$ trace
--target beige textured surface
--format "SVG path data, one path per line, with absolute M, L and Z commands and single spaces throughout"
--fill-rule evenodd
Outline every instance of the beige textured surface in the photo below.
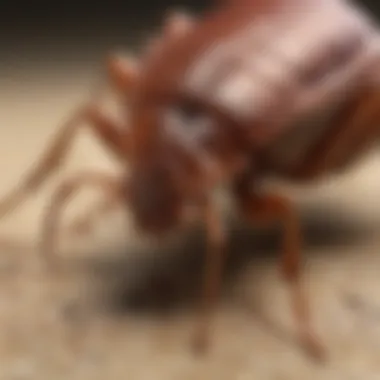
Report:
M 299 205 L 306 234 L 305 254 L 308 260 L 305 277 L 317 328 L 329 351 L 329 362 L 323 366 L 315 366 L 294 343 L 294 326 L 289 309 L 287 294 L 277 276 L 275 247 L 272 241 L 275 235 L 267 234 L 263 238 L 246 229 L 233 235 L 230 253 L 234 257 L 231 281 L 227 282 L 215 325 L 214 345 L 209 355 L 202 360 L 193 358 L 186 348 L 193 326 L 194 309 L 191 302 L 183 301 L 187 308 L 181 309 L 182 302 L 176 301 L 167 313 L 158 313 L 156 308 L 143 314 L 132 313 L 127 307 L 118 312 L 109 306 L 122 290 L 130 288 L 133 283 L 121 284 L 152 270 L 162 273 L 162 267 L 172 271 L 168 263 L 177 261 L 160 255 L 145 255 L 146 262 L 133 262 L 143 251 L 132 243 L 134 236 L 128 230 L 128 220 L 116 213 L 97 223 L 91 237 L 74 240 L 66 235 L 61 238 L 60 252 L 69 268 L 67 277 L 61 283 L 41 272 L 36 246 L 44 208 L 52 191 L 58 182 L 56 178 L 15 214 L 1 222 L 1 236 L 15 239 L 25 249 L 1 248 L 0 262 L 0 379 L 166 379 L 238 380 L 253 379 L 380 379 L 380 373 L 380 211 L 380 158 L 375 154 L 343 178 L 322 185 L 317 189 L 287 189 Z M 55 72 L 25 72 L 21 69 L 10 72 L 1 84 L 0 109 L 1 193 L 5 194 L 18 180 L 54 133 L 58 124 L 85 94 L 93 72 L 72 68 Z M 91 136 L 82 132 L 60 177 L 85 168 L 117 169 Z M 199 265 L 190 270 L 187 264 L 179 265 L 185 275 L 179 276 L 186 285 L 176 282 L 174 288 L 194 296 L 199 282 Z M 189 257 L 194 250 L 199 252 L 203 241 L 186 236 L 172 250 L 179 257 Z M 66 222 L 89 202 L 85 193 L 79 196 L 67 214 Z M 147 301 L 163 302 L 167 299 L 160 292 L 152 296 L 148 291 Z M 137 298 L 144 296 L 145 292 L 137 292 Z

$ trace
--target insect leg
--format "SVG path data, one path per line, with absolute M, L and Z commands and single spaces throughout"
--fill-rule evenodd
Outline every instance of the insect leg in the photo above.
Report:
M 132 89 L 137 80 L 139 75 L 137 62 L 130 57 L 125 57 L 116 54 L 112 54 L 107 61 L 107 70 L 109 79 L 117 93 L 122 96 L 131 92 Z M 157 53 L 167 40 L 178 37 L 189 31 L 195 22 L 188 14 L 181 12 L 170 12 L 166 17 L 163 34 L 152 39 L 147 45 L 143 54 L 143 59 L 150 58 Z M 101 201 L 88 214 L 77 219 L 70 228 L 70 231 L 76 234 L 88 233 L 90 228 L 91 221 L 97 216 L 100 217 L 113 208 L 113 203 L 106 199 Z
M 260 195 L 251 193 L 248 186 L 249 184 L 248 177 L 235 188 L 239 208 L 248 221 L 255 223 L 266 223 L 279 222 L 283 225 L 284 231 L 284 236 L 282 254 L 280 268 L 283 275 L 290 288 L 290 293 L 292 301 L 292 307 L 297 324 L 298 331 L 301 343 L 314 358 L 322 359 L 324 355 L 324 351 L 315 333 L 312 325 L 308 299 L 303 290 L 301 283 L 301 238 L 300 223 L 298 217 L 294 208 L 288 200 L 280 196 L 266 194 Z
M 104 85 L 92 90 L 90 101 L 75 112 L 71 116 L 58 130 L 57 134 L 52 141 L 40 160 L 30 172 L 26 176 L 20 185 L 8 194 L 4 199 L 0 201 L 0 219 L 14 210 L 29 196 L 40 188 L 62 165 L 77 135 L 78 130 L 82 127 L 82 123 L 86 122 L 87 126 L 98 138 L 102 143 L 106 145 L 109 151 L 123 161 L 127 158 L 128 152 L 128 148 L 127 144 L 128 136 L 125 126 L 120 126 L 102 114 L 99 107 L 101 102 L 101 98 L 105 91 Z M 108 83 L 112 90 L 119 95 L 126 94 L 132 90 L 133 85 L 137 79 L 137 68 L 135 62 L 130 58 L 113 55 L 109 59 L 106 66 L 108 77 L 107 85 Z
M 84 172 L 74 177 L 64 180 L 58 187 L 54 193 L 49 207 L 43 221 L 43 234 L 41 243 L 42 247 L 42 253 L 45 259 L 56 269 L 58 268 L 55 256 L 57 233 L 62 213 L 70 198 L 82 188 L 90 186 L 95 186 L 105 192 L 105 196 L 113 202 L 121 201 L 125 194 L 124 187 L 121 180 L 105 173 L 95 172 Z
M 109 79 L 119 96 L 123 96 L 131 92 L 134 85 L 137 81 L 139 75 L 137 62 L 130 57 L 126 57 L 116 54 L 112 54 L 107 61 L 107 70 Z M 160 49 L 167 39 L 176 38 L 187 32 L 193 26 L 194 20 L 188 14 L 181 12 L 172 12 L 167 15 L 165 22 L 163 34 L 152 39 L 147 45 L 143 54 L 143 58 L 150 57 Z M 107 199 L 101 201 L 87 215 L 77 219 L 70 228 L 72 232 L 81 234 L 89 231 L 91 222 L 96 215 L 100 217 L 113 208 L 113 204 Z
M 225 234 L 222 219 L 217 210 L 212 204 L 206 204 L 205 215 L 208 241 L 202 291 L 201 298 L 201 302 L 199 314 L 199 322 L 196 328 L 193 338 L 193 348 L 196 353 L 203 353 L 208 349 L 210 335 L 210 331 L 213 315 L 216 307 L 221 285 L 223 271 L 225 244 Z
M 107 197 L 102 198 L 87 212 L 85 214 L 78 217 L 71 223 L 68 229 L 68 233 L 71 235 L 82 236 L 88 235 L 91 231 L 91 225 L 95 219 L 100 219 L 104 217 L 116 207 L 117 203 L 114 198 Z
M 85 122 L 94 134 L 98 137 L 100 141 L 106 145 L 110 152 L 114 153 L 119 160 L 125 160 L 128 154 L 128 139 L 127 132 L 121 128 L 114 122 L 110 120 L 99 111 L 96 106 L 86 106 L 77 111 L 58 132 L 54 139 L 40 160 L 30 172 L 26 176 L 21 183 L 0 202 L 0 217 L 3 217 L 16 209 L 24 201 L 41 187 L 62 165 L 77 134 L 78 130 L 82 127 L 81 122 Z
M 175 37 L 180 36 L 184 33 L 188 32 L 193 26 L 195 22 L 190 15 L 183 12 L 174 11 L 167 14 L 167 17 L 165 21 L 165 26 L 164 35 L 171 37 Z
M 130 56 L 123 56 L 119 54 L 111 54 L 108 58 L 106 64 L 106 69 L 108 77 L 109 82 L 113 90 L 119 95 L 124 96 L 130 93 L 137 80 L 138 76 L 138 62 Z

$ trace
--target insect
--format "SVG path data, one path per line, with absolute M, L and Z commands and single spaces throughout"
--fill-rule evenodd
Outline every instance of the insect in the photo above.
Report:
M 85 185 L 98 186 L 106 191 L 106 198 L 126 205 L 131 210 L 136 226 L 146 233 L 160 237 L 196 216 L 205 222 L 208 239 L 200 317 L 194 335 L 194 346 L 205 349 L 209 343 L 211 321 L 217 302 L 224 257 L 225 231 L 218 209 L 211 195 L 217 185 L 227 184 L 243 217 L 252 222 L 281 222 L 285 232 L 279 267 L 289 287 L 300 343 L 316 357 L 323 357 L 326 351 L 314 330 L 309 309 L 309 302 L 300 283 L 302 240 L 298 216 L 291 201 L 281 194 L 270 194 L 260 189 L 259 185 L 265 178 L 276 177 L 295 182 L 313 181 L 347 168 L 361 155 L 367 152 L 379 133 L 377 125 L 380 117 L 380 92 L 378 84 L 380 53 L 378 29 L 373 20 L 362 10 L 345 0 L 233 0 L 223 1 L 199 18 L 191 18 L 178 14 L 168 19 L 164 32 L 137 63 L 115 57 L 110 60 L 108 67 L 109 83 L 126 111 L 123 120 L 116 123 L 101 113 L 98 99 L 86 103 L 62 129 L 41 162 L 19 187 L 4 200 L 1 210 L 3 215 L 10 212 L 39 187 L 60 165 L 82 120 L 121 164 L 130 167 L 129 173 L 119 178 L 99 173 L 84 173 L 64 181 L 55 192 L 44 223 L 44 253 L 54 252 L 57 225 L 61 211 L 77 189 Z

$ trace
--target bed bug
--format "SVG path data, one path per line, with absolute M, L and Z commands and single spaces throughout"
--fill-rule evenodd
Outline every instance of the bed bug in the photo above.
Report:
M 301 285 L 301 239 L 300 223 L 293 203 L 281 194 L 268 194 L 258 186 L 265 178 L 274 177 L 301 183 L 314 181 L 345 169 L 368 150 L 378 135 L 380 95 L 378 84 L 380 49 L 377 25 L 365 11 L 346 0 L 233 0 L 221 2 L 201 16 L 192 18 L 178 14 L 168 19 L 164 32 L 135 65 L 115 57 L 108 64 L 109 82 L 118 95 L 125 110 L 123 121 L 115 123 L 100 112 L 99 99 L 85 104 L 62 129 L 42 161 L 20 187 L 1 203 L 3 214 L 12 210 L 27 196 L 34 192 L 59 165 L 78 128 L 79 121 L 87 121 L 87 126 L 122 164 L 129 167 L 129 173 L 119 178 L 99 173 L 84 173 L 64 181 L 54 194 L 44 225 L 44 252 L 49 253 L 55 249 L 54 236 L 60 213 L 71 195 L 82 185 L 97 185 L 106 191 L 106 198 L 119 201 L 131 210 L 136 226 L 145 233 L 160 237 L 196 216 L 205 222 L 208 240 L 200 318 L 194 337 L 194 346 L 206 348 L 209 341 L 211 321 L 217 302 L 224 257 L 225 233 L 220 213 L 211 196 L 215 187 L 222 183 L 228 187 L 242 216 L 253 222 L 281 222 L 285 231 L 280 267 L 291 293 L 295 319 L 298 327 L 300 342 L 316 357 L 323 357 L 326 351 L 313 329 L 308 300 Z

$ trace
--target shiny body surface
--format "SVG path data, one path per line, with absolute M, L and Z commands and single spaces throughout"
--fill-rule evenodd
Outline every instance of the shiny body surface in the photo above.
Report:
M 302 259 L 302 237 L 298 215 L 291 201 L 282 195 L 262 192 L 259 186 L 264 177 L 274 175 L 291 180 L 314 180 L 345 167 L 366 150 L 379 136 L 380 106 L 379 76 L 380 50 L 378 30 L 371 18 L 347 0 L 233 0 L 224 2 L 201 18 L 195 20 L 179 14 L 168 19 L 163 34 L 142 53 L 139 62 L 112 56 L 107 65 L 109 84 L 126 111 L 120 121 L 114 121 L 102 113 L 100 94 L 84 104 L 62 128 L 40 162 L 19 187 L 0 204 L 0 214 L 8 213 L 39 188 L 62 163 L 82 120 L 122 165 L 131 169 L 127 176 L 115 177 L 100 173 L 84 173 L 64 181 L 56 190 L 44 221 L 43 252 L 49 260 L 56 246 L 55 241 L 59 218 L 68 200 L 81 187 L 87 185 L 100 187 L 106 194 L 106 201 L 99 206 L 100 213 L 119 202 L 130 209 L 136 226 L 143 232 L 158 237 L 176 229 L 194 216 L 204 221 L 207 233 L 206 264 L 199 325 L 194 336 L 194 347 L 201 350 L 207 347 L 211 316 L 216 304 L 223 268 L 226 236 L 222 218 L 213 198 L 213 190 L 221 183 L 228 184 L 242 217 L 254 223 L 282 223 L 284 236 L 280 268 L 291 294 L 292 308 L 298 325 L 300 341 L 313 356 L 320 358 L 326 353 L 314 333 L 307 298 L 301 285 Z

